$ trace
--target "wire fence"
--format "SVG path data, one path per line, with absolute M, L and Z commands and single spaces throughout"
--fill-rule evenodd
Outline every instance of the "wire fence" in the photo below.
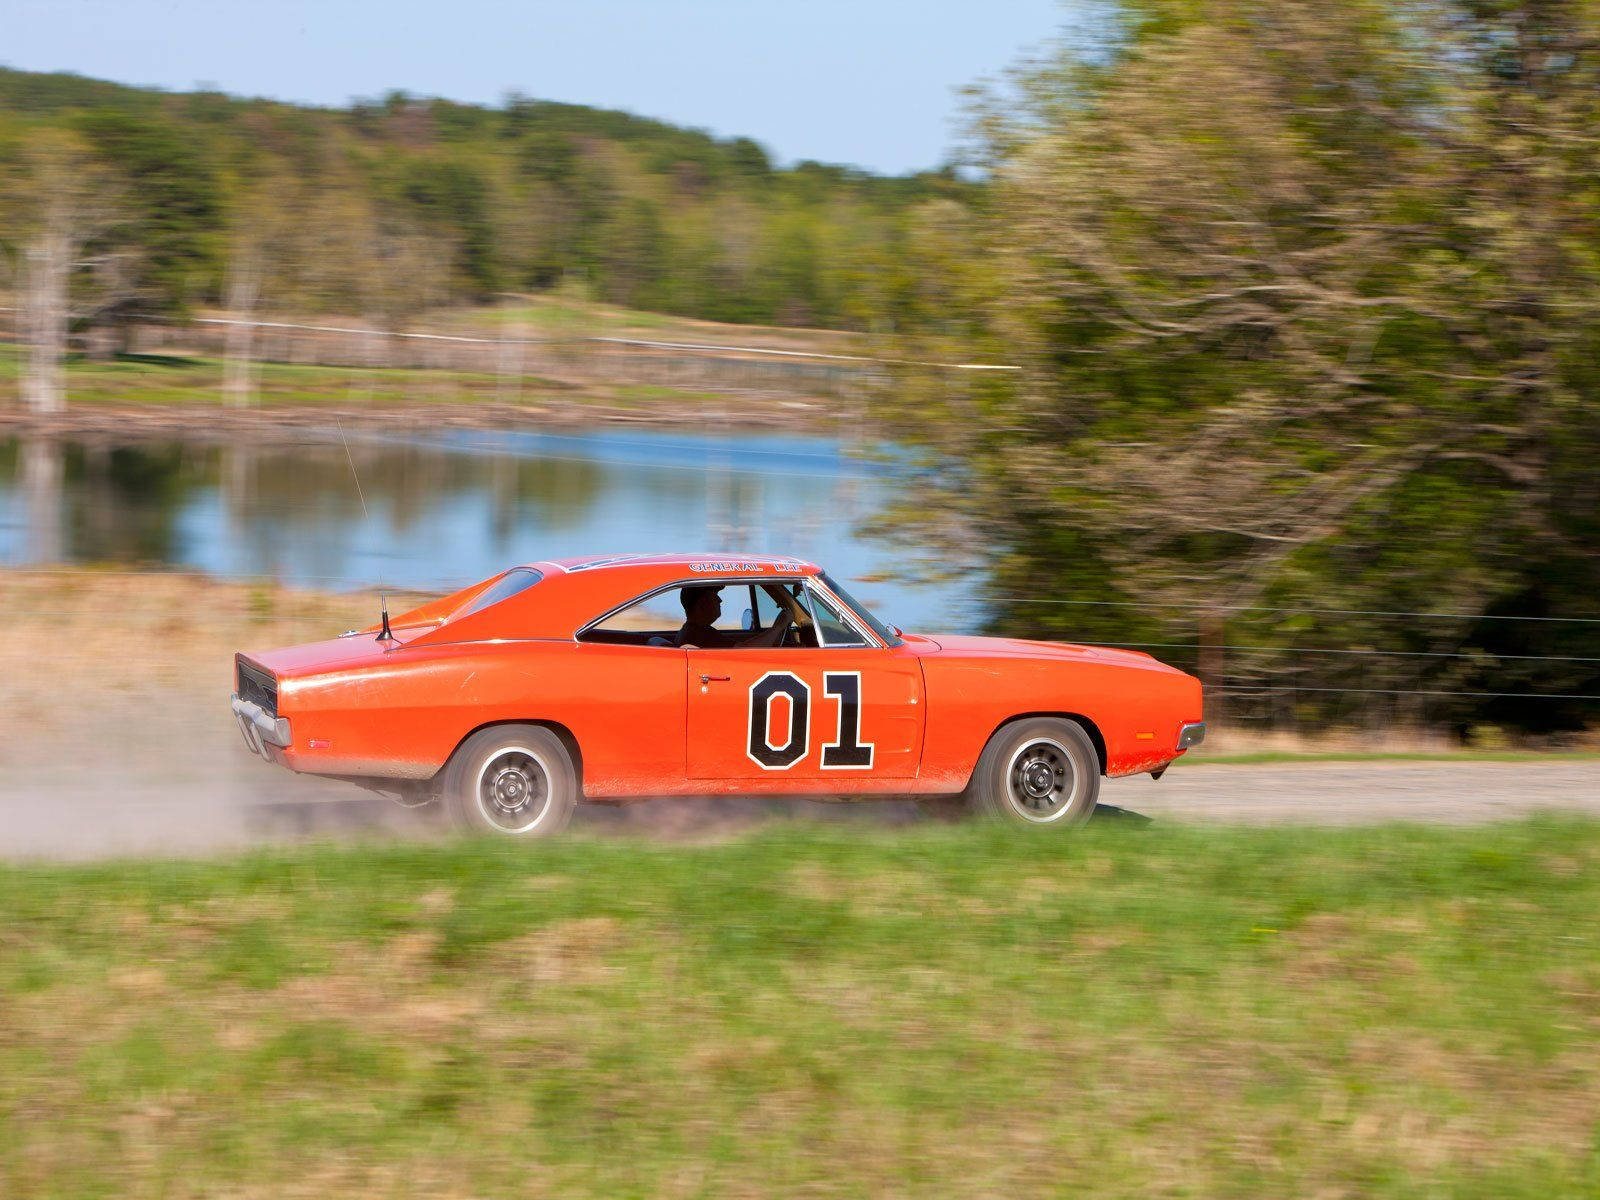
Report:
M 1198 612 L 1263 612 L 1300 615 L 1328 615 L 1407 618 L 1433 620 L 1510 621 L 1600 624 L 1600 616 L 1560 617 L 1526 615 L 1504 615 L 1451 612 L 1413 612 L 1389 610 L 1338 609 L 1311 607 L 1276 607 L 1260 605 L 1234 605 L 1203 602 L 1193 603 L 1158 601 L 1110 601 L 1004 596 L 995 596 L 995 600 L 1000 602 L 1067 606 L 1088 606 L 1112 608 L 1170 608 Z
M 1493 658 L 1499 660 L 1580 663 L 1600 664 L 1600 657 L 1588 657 L 1557 655 L 1524 655 L 1482 651 L 1417 651 L 1362 648 L 1331 648 L 1257 645 L 1230 643 L 1226 647 L 1230 653 L 1249 653 L 1433 659 L 1474 659 Z M 1107 648 L 1200 650 L 1205 646 L 1198 642 L 1092 642 L 1085 643 Z
M 884 382 L 890 370 L 907 368 L 961 374 L 1020 371 L 1016 365 L 919 360 L 764 343 L 757 338 L 712 342 L 627 337 L 579 331 L 549 335 L 403 330 L 348 324 L 330 324 L 200 316 L 184 322 L 141 321 L 123 332 L 131 353 L 196 353 L 251 362 L 367 369 L 406 368 L 480 374 L 507 394 L 527 381 L 575 385 L 662 386 L 716 393 L 764 392 L 799 397 L 851 398 Z M 0 343 L 23 341 L 18 310 L 0 307 Z M 804 331 L 765 331 L 768 339 L 803 339 Z

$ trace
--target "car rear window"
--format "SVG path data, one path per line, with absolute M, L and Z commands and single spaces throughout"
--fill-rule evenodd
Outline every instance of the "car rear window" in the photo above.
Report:
M 529 568 L 514 568 L 502 576 L 455 614 L 457 618 L 473 614 L 522 592 L 542 579 L 542 572 Z

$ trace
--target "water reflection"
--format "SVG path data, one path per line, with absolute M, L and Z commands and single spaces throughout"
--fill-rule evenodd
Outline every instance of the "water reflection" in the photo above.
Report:
M 25 557 L 31 561 L 53 562 L 63 556 L 65 548 L 63 491 L 64 477 L 62 447 L 52 439 L 32 438 L 23 443 L 21 450 L 21 476 L 22 508 L 25 524 Z
M 880 470 L 850 458 L 831 440 L 791 436 L 723 437 L 629 431 L 564 434 L 458 432 L 425 439 L 349 437 L 349 454 L 360 476 L 359 493 L 338 435 L 295 446 L 33 440 L 0 444 L 0 562 L 100 562 L 184 566 L 230 577 L 275 576 L 295 583 L 340 588 L 385 585 L 432 588 L 461 584 L 516 561 L 598 552 L 723 549 L 806 555 L 853 579 L 891 567 L 883 548 L 855 537 L 854 527 L 892 483 Z M 963 598 L 956 588 L 872 585 L 860 589 L 892 619 L 909 626 L 953 623 Z

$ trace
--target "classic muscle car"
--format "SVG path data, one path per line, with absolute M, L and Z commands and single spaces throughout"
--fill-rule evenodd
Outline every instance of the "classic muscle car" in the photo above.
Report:
M 968 811 L 1029 827 L 1062 828 L 1084 821 L 1095 806 L 1101 778 L 1161 772 L 1204 736 L 1201 686 L 1195 678 L 1134 651 L 985 637 L 907 634 L 880 621 L 816 565 L 788 558 L 637 555 L 539 562 L 517 567 L 370 628 L 318 643 L 237 655 L 233 711 L 252 752 L 297 772 L 342 778 L 413 801 L 440 799 L 464 829 L 536 837 L 562 829 L 577 804 L 680 794 L 780 794 L 852 799 L 914 797 L 936 812 Z

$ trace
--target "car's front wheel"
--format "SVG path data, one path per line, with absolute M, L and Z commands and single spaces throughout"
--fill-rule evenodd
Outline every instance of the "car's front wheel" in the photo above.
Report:
M 446 766 L 442 797 L 455 825 L 464 832 L 533 838 L 555 835 L 567 826 L 578 799 L 578 780 L 571 756 L 560 738 L 549 729 L 531 725 L 502 725 L 479 731 L 462 744 Z
M 990 819 L 1025 827 L 1065 828 L 1083 824 L 1095 810 L 1100 783 L 1100 760 L 1094 745 L 1081 724 L 1067 718 L 1037 718 L 1022 719 L 996 731 L 980 756 L 965 796 L 972 812 Z

